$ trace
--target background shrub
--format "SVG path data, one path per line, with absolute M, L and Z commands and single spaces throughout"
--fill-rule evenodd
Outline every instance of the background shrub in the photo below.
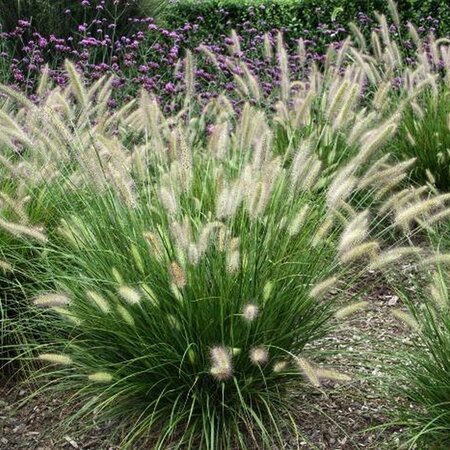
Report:
M 181 27 L 186 24 L 202 24 L 192 42 L 207 40 L 213 42 L 219 40 L 231 29 L 259 32 L 265 32 L 275 29 L 283 30 L 287 42 L 291 45 L 295 44 L 295 40 L 301 37 L 315 44 L 319 53 L 324 51 L 324 46 L 332 39 L 336 41 L 346 37 L 349 22 L 356 22 L 366 30 L 375 19 L 374 12 L 389 14 L 388 0 L 332 0 L 325 3 L 319 0 L 270 0 L 266 1 L 248 0 L 241 1 L 231 0 L 208 0 L 200 2 L 186 0 L 172 3 L 166 13 L 166 21 L 173 28 Z M 436 0 L 421 2 L 413 0 L 401 0 L 397 2 L 400 21 L 403 25 L 410 21 L 419 27 L 430 29 L 440 35 L 450 32 L 450 7 L 447 3 Z M 393 28 L 392 32 L 399 31 Z

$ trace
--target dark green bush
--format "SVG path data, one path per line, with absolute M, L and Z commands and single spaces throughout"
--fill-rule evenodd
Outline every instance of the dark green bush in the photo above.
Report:
M 359 21 L 361 26 L 367 24 L 374 18 L 374 12 L 389 13 L 388 0 L 332 0 L 325 2 L 318 0 L 208 0 L 199 2 L 195 0 L 186 0 L 174 3 L 168 9 L 166 16 L 168 24 L 174 28 L 180 27 L 187 23 L 200 23 L 200 30 L 196 35 L 199 39 L 212 38 L 228 33 L 230 29 L 254 28 L 258 31 L 267 31 L 274 29 L 284 29 L 286 39 L 303 37 L 328 41 L 339 40 L 335 38 L 346 34 L 344 28 L 351 21 Z M 420 1 L 412 0 L 401 0 L 397 2 L 401 24 L 410 21 L 420 27 L 435 30 L 437 34 L 449 33 L 450 29 L 450 3 L 437 0 Z

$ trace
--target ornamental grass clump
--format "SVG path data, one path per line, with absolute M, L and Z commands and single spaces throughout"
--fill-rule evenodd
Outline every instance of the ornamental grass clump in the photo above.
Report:
M 94 412 L 98 419 L 120 419 L 117 429 L 125 448 L 140 438 L 151 438 L 156 449 L 172 445 L 209 449 L 258 446 L 266 449 L 282 441 L 281 430 L 292 426 L 295 409 L 288 396 L 293 387 L 318 388 L 323 378 L 346 380 L 347 376 L 317 365 L 304 348 L 326 332 L 333 322 L 368 306 L 354 290 L 366 267 L 391 258 L 378 224 L 385 219 L 406 233 L 446 211 L 447 197 L 426 198 L 427 191 L 395 191 L 412 162 L 392 167 L 388 155 L 378 159 L 376 152 L 397 128 L 398 115 L 357 126 L 357 104 L 342 109 L 336 106 L 339 91 L 363 82 L 365 75 L 360 67 L 348 68 L 330 87 L 317 69 L 314 74 L 317 92 L 325 92 L 323 109 L 329 113 L 329 128 L 335 123 L 344 128 L 359 151 L 344 158 L 339 166 L 327 167 L 314 148 L 315 133 L 282 147 L 263 109 L 245 103 L 239 116 L 223 95 L 206 106 L 200 116 L 191 114 L 192 92 L 187 93 L 184 111 L 167 118 L 156 101 L 146 93 L 111 116 L 104 116 L 109 80 L 103 79 L 88 90 L 70 62 L 66 65 L 72 81 L 65 90 L 52 90 L 43 104 L 35 105 L 9 88 L 1 88 L 9 97 L 0 121 L 7 145 L 2 168 L 13 180 L 4 186 L 1 231 L 20 245 L 20 250 L 2 241 L 5 263 L 20 268 L 34 281 L 26 289 L 34 312 L 44 326 L 34 353 L 43 366 L 39 375 L 83 403 L 72 419 Z M 310 99 L 316 91 L 294 91 L 287 77 L 275 121 L 293 133 L 311 113 Z M 350 305 L 344 303 L 351 288 L 356 298 Z
M 415 157 L 416 163 L 413 172 L 414 179 L 420 183 L 431 182 L 440 190 L 449 191 L 450 187 L 450 95 L 447 85 L 437 89 L 426 92 L 405 109 L 397 136 L 389 145 L 389 149 L 400 159 Z
M 442 449 L 450 448 L 450 312 L 448 265 L 449 258 L 446 265 L 440 264 L 443 255 L 438 255 L 430 263 L 434 262 L 434 268 L 430 277 L 430 285 L 419 289 L 420 296 L 418 302 L 411 301 L 410 294 L 404 292 L 404 298 L 410 312 L 396 311 L 396 316 L 415 336 L 413 348 L 403 355 L 404 364 L 397 375 L 402 381 L 403 388 L 401 393 L 408 399 L 408 404 L 398 409 L 398 423 L 405 429 L 404 440 L 405 448 Z M 431 264 L 427 264 L 427 272 Z
M 334 322 L 371 305 L 361 299 L 361 280 L 368 267 L 386 267 L 398 261 L 409 247 L 391 248 L 390 231 L 396 229 L 398 240 L 448 214 L 448 195 L 432 196 L 430 188 L 404 188 L 401 184 L 415 160 L 393 165 L 388 154 L 379 157 L 378 152 L 398 127 L 399 114 L 372 114 L 361 124 L 365 111 L 357 100 L 359 89 L 369 77 L 359 64 L 334 69 L 334 79 L 313 68 L 310 83 L 298 90 L 287 75 L 273 116 L 244 95 L 239 114 L 223 94 L 200 109 L 190 88 L 181 111 L 168 117 L 148 92 L 108 117 L 105 110 L 109 79 L 103 79 L 88 89 L 72 65 L 66 64 L 72 82 L 64 89 L 51 90 L 43 103 L 36 105 L 9 88 L 0 88 L 8 96 L 0 121 L 6 146 L 1 169 L 13 180 L 1 187 L 10 200 L 2 204 L 0 228 L 17 246 L 1 241 L 5 263 L 20 268 L 32 281 L 25 290 L 43 331 L 28 347 L 41 366 L 36 377 L 49 382 L 46 386 L 70 393 L 75 405 L 72 421 L 93 413 L 96 421 L 115 419 L 122 448 L 130 448 L 140 437 L 156 448 L 271 448 L 282 443 L 285 428 L 295 428 L 295 406 L 289 398 L 294 389 L 319 389 L 324 378 L 347 382 L 348 376 L 318 364 L 314 341 L 325 334 Z M 316 132 L 299 134 L 306 121 L 310 124 L 318 103 L 329 130 L 340 129 L 355 149 L 331 165 L 316 148 Z M 430 82 L 427 72 L 413 81 L 419 85 Z M 287 141 L 274 131 L 275 123 L 286 130 Z M 281 36 L 279 42 L 280 66 L 284 66 Z M 419 248 L 409 254 L 422 256 Z

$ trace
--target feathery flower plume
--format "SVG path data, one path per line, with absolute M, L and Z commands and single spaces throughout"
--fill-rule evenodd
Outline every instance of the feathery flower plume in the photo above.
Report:
M 191 50 L 187 50 L 185 60 L 185 91 L 187 99 L 193 98 L 195 91 L 195 65 Z
M 335 285 L 337 282 L 337 277 L 333 276 L 332 276 L 315 285 L 310 292 L 310 297 L 311 297 L 318 300 L 323 298 Z
M 450 305 L 448 295 L 448 291 L 445 285 L 439 272 L 435 272 L 433 275 L 433 282 L 430 286 L 430 292 L 433 300 L 437 307 L 441 310 L 445 310 L 449 309 Z
M 443 219 L 447 219 L 450 215 L 450 208 L 447 208 L 435 214 L 433 214 L 427 218 L 427 223 L 430 225 L 432 225 L 443 220 Z
M 116 267 L 113 267 L 111 271 L 112 275 L 117 283 L 121 284 L 125 283 L 124 282 L 123 278 L 121 274 Z
M 331 217 L 327 217 L 323 222 L 314 235 L 312 241 L 312 246 L 315 247 L 321 243 L 328 235 L 333 225 L 333 220 Z
M 133 243 L 130 247 L 132 255 L 137 267 L 141 274 L 145 274 L 144 262 L 140 253 L 137 246 Z
M 373 261 L 377 256 L 377 251 L 379 248 L 379 244 L 375 241 L 370 241 L 356 246 L 341 254 L 340 257 L 340 261 L 345 264 L 356 260 L 364 256 L 368 255 Z
M 190 263 L 195 266 L 199 263 L 201 256 L 201 254 L 196 243 L 190 243 L 187 253 L 188 253 L 188 258 Z
M 177 202 L 175 196 L 175 195 L 172 189 L 162 186 L 160 189 L 160 197 L 162 204 L 166 210 L 169 215 L 173 216 L 176 214 L 177 210 Z
M 242 315 L 246 321 L 251 322 L 255 320 L 259 314 L 259 308 L 257 305 L 253 304 L 248 304 L 244 306 L 242 313 Z
M 172 222 L 170 225 L 170 229 L 173 237 L 176 242 L 177 246 L 181 249 L 185 251 L 189 248 L 189 246 L 192 241 L 192 234 L 191 225 L 189 220 L 186 216 L 182 222 Z
M 71 365 L 73 362 L 72 358 L 66 355 L 51 353 L 43 353 L 45 354 L 41 354 L 36 357 L 40 360 L 55 364 L 66 365 Z
M 33 299 L 33 304 L 37 306 L 46 307 L 65 306 L 69 305 L 70 301 L 69 297 L 67 295 L 60 293 L 50 293 L 41 295 L 34 300 Z
M 393 20 L 393 21 L 397 28 L 398 27 L 400 26 L 400 20 L 396 3 L 392 0 L 388 0 L 388 5 L 389 11 Z
M 385 182 L 384 186 L 379 188 L 375 193 L 374 198 L 376 201 L 380 200 L 386 195 L 398 186 L 403 180 L 407 178 L 407 173 L 402 173 L 392 179 Z
M 88 376 L 89 381 L 100 383 L 109 383 L 113 380 L 113 376 L 110 373 L 106 372 L 96 372 L 89 375 Z
M 3 260 L 0 260 L 0 269 L 4 271 L 5 272 L 9 272 L 13 270 L 13 266 L 9 263 Z
M 80 318 L 76 317 L 74 313 L 65 308 L 57 306 L 50 308 L 77 326 L 81 325 L 82 324 L 82 320 Z
M 160 238 L 154 233 L 150 231 L 148 231 L 143 233 L 143 236 L 147 242 L 149 246 L 151 253 L 158 261 L 162 261 L 164 257 L 163 248 Z
M 47 242 L 47 237 L 40 229 L 36 228 L 31 228 L 23 225 L 12 223 L 0 218 L 0 227 L 15 236 L 22 237 L 29 237 L 37 240 L 43 243 Z
M 383 252 L 376 257 L 371 263 L 368 268 L 370 270 L 378 270 L 398 261 L 399 260 L 409 256 L 416 256 L 422 254 L 422 249 L 415 247 L 399 247 L 394 249 Z
M 263 288 L 263 301 L 266 302 L 270 297 L 272 293 L 274 285 L 272 281 L 271 282 L 270 280 L 266 282 Z
M 327 204 L 330 209 L 333 209 L 342 202 L 345 202 L 346 200 L 352 192 L 356 184 L 356 178 L 352 176 L 348 176 L 344 178 L 337 176 L 330 186 L 327 192 Z
M 386 201 L 380 207 L 379 211 L 383 214 L 392 209 L 398 210 L 400 208 L 405 204 L 409 202 L 413 199 L 417 199 L 418 198 L 429 189 L 428 186 L 422 186 L 418 188 L 408 188 L 404 189 L 393 195 Z
M 338 319 L 342 319 L 347 317 L 369 306 L 369 302 L 365 301 L 361 301 L 349 305 L 345 307 L 341 308 L 337 311 L 336 310 L 335 317 Z
M 251 349 L 249 353 L 249 357 L 252 363 L 255 365 L 259 366 L 267 363 L 269 358 L 269 353 L 267 349 L 263 346 L 259 346 Z
M 133 326 L 135 325 L 135 322 L 133 318 L 126 308 L 125 309 L 122 305 L 118 305 L 117 308 L 117 310 L 120 315 L 123 319 L 128 325 Z
M 283 41 L 283 37 L 280 31 L 277 35 L 277 53 L 278 63 L 280 70 L 280 74 L 281 78 L 280 82 L 281 94 L 281 99 L 286 102 L 289 98 L 290 92 L 290 87 L 289 64 L 288 57 L 286 49 Z
M 450 193 L 442 194 L 436 197 L 425 200 L 420 201 L 406 207 L 398 211 L 395 218 L 395 224 L 404 228 L 409 228 L 411 222 L 419 216 L 441 205 L 450 198 Z
M 210 353 L 212 364 L 210 371 L 211 375 L 219 381 L 223 381 L 228 379 L 232 376 L 233 372 L 231 357 L 229 350 L 225 347 L 221 346 L 218 346 L 211 348 Z
M 354 35 L 359 46 L 361 51 L 366 51 L 367 45 L 364 36 L 359 28 L 353 21 L 348 24 L 350 32 Z
M 198 240 L 197 247 L 200 254 L 204 254 L 207 250 L 209 245 L 211 233 L 217 228 L 220 228 L 224 226 L 222 222 L 214 221 L 213 222 L 209 222 L 205 225 L 203 227 L 200 233 Z
M 435 265 L 437 266 L 442 264 L 446 265 L 450 265 L 450 253 L 445 254 L 439 253 L 437 253 L 429 257 L 422 259 L 419 264 L 422 266 L 426 267 L 431 265 Z
M 86 107 L 88 104 L 88 97 L 81 78 L 74 65 L 70 61 L 66 60 L 65 64 L 65 68 L 67 73 L 69 77 L 70 85 L 72 92 L 76 98 L 80 103 L 82 107 Z
M 395 166 L 385 168 L 377 171 L 373 173 L 369 176 L 367 174 L 363 177 L 361 179 L 358 185 L 359 189 L 363 189 L 371 185 L 381 185 L 387 181 L 389 183 L 396 177 L 399 175 L 404 175 L 407 170 L 415 164 L 417 158 L 412 158 L 408 160 L 400 163 L 395 164 Z
M 127 302 L 132 305 L 137 304 L 141 301 L 141 296 L 139 292 L 135 289 L 125 285 L 121 285 L 118 290 L 118 294 Z
M 158 298 L 153 290 L 154 289 L 151 289 L 149 285 L 145 283 L 144 282 L 141 286 L 143 292 L 146 296 L 151 302 L 154 306 L 159 306 L 159 302 Z
M 411 314 L 408 313 L 399 309 L 396 309 L 392 311 L 393 316 L 399 320 L 413 330 L 417 330 L 416 331 L 420 329 L 420 327 L 418 323 Z
M 290 237 L 296 236 L 299 232 L 307 216 L 307 214 L 309 210 L 309 205 L 307 204 L 301 207 L 301 208 L 292 220 L 288 227 L 288 233 Z
M 266 32 L 264 35 L 264 51 L 265 59 L 269 61 L 271 61 L 273 58 L 273 53 L 272 44 L 270 40 L 269 36 Z
M 171 279 L 173 283 L 177 288 L 182 289 L 186 286 L 186 274 L 182 267 L 175 261 L 173 261 L 170 265 L 169 270 Z
M 370 156 L 384 143 L 393 135 L 397 128 L 397 123 L 392 119 L 386 123 L 378 128 L 367 132 L 362 135 L 360 139 L 361 150 L 355 158 L 355 162 L 362 164 L 367 161 Z
M 287 368 L 289 363 L 287 361 L 283 360 L 276 362 L 273 367 L 273 372 L 278 373 L 282 372 Z
M 239 55 L 241 54 L 241 50 L 239 37 L 235 30 L 232 30 L 231 33 L 231 37 L 232 43 L 231 50 L 234 55 Z
M 368 216 L 368 212 L 367 210 L 360 213 L 351 220 L 346 226 L 340 238 L 338 247 L 340 254 L 342 254 L 347 252 L 357 245 L 359 245 L 366 237 L 368 233 L 368 227 L 369 223 Z
M 320 381 L 316 373 L 316 372 L 312 366 L 305 358 L 299 356 L 295 358 L 295 361 L 297 365 L 303 374 L 306 378 L 313 386 L 318 387 L 320 386 Z
M 172 314 L 168 314 L 167 317 L 167 319 L 171 327 L 176 330 L 179 331 L 181 330 L 181 324 L 179 320 L 173 315 Z
M 107 300 L 99 294 L 93 291 L 88 290 L 86 293 L 89 299 L 95 303 L 96 305 L 103 313 L 107 314 L 110 310 L 110 306 Z
M 319 368 L 315 370 L 315 371 L 318 378 L 321 379 L 336 381 L 340 381 L 344 382 L 351 381 L 351 377 L 347 375 L 330 369 Z
M 226 255 L 226 269 L 228 273 L 234 273 L 239 270 L 240 266 L 240 257 L 239 242 L 239 238 L 232 238 L 229 243 Z
M 318 177 L 322 168 L 322 160 L 316 159 L 312 164 L 308 171 L 307 175 L 300 181 L 299 188 L 304 191 L 308 191 L 312 190 L 315 186 Z

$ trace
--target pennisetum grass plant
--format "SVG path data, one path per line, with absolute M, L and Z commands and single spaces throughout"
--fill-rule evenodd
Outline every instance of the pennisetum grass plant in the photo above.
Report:
M 10 177 L 3 185 L 0 223 L 2 260 L 33 281 L 21 286 L 39 325 L 40 336 L 24 347 L 41 366 L 35 375 L 45 388 L 67 392 L 77 406 L 70 421 L 93 413 L 96 421 L 115 419 L 122 449 L 130 448 L 139 438 L 148 439 L 154 448 L 269 448 L 282 443 L 286 427 L 299 437 L 291 394 L 295 388 L 320 389 L 324 378 L 346 381 L 348 377 L 314 363 L 314 341 L 328 331 L 332 324 L 365 307 L 359 281 L 369 269 L 385 269 L 406 255 L 421 256 L 420 250 L 407 245 L 410 233 L 433 224 L 448 213 L 448 194 L 434 195 L 429 187 L 403 187 L 413 159 L 394 165 L 388 155 L 377 154 L 397 130 L 403 106 L 376 109 L 361 103 L 362 87 L 370 78 L 370 70 L 358 58 L 360 52 L 348 44 L 335 55 L 325 73 L 312 66 L 307 84 L 290 81 L 281 36 L 276 50 L 282 71 L 282 89 L 272 115 L 257 103 L 258 83 L 244 69 L 242 107 L 239 115 L 223 94 L 203 108 L 196 105 L 193 76 L 185 75 L 190 87 L 181 111 L 165 117 L 156 100 L 146 93 L 110 116 L 106 111 L 110 79 L 102 79 L 87 88 L 73 66 L 67 63 L 70 82 L 67 88 L 50 90 L 39 105 L 8 88 L 0 87 L 8 98 L 0 111 L 0 127 L 5 148 L 1 155 L 2 171 Z M 434 80 L 429 71 L 413 77 L 405 102 Z M 317 145 L 318 139 L 325 139 L 335 154 L 324 156 Z M 380 83 L 374 97 L 380 106 L 388 86 Z M 353 149 L 343 157 L 339 154 L 340 138 Z M 400 237 L 394 245 L 385 239 L 394 228 Z M 349 52 L 355 55 L 356 63 L 347 61 Z
M 449 257 L 438 253 L 427 262 L 425 277 L 428 281 L 428 286 L 424 283 L 415 285 L 416 293 L 412 299 L 410 292 L 402 291 L 402 299 L 407 307 L 407 311 L 399 310 L 395 311 L 395 315 L 414 336 L 413 344 L 402 355 L 402 363 L 397 368 L 395 374 L 402 387 L 400 393 L 407 401 L 396 409 L 395 425 L 400 425 L 404 430 L 402 442 L 404 448 L 443 449 L 448 448 L 450 443 L 450 311 L 448 267 Z

